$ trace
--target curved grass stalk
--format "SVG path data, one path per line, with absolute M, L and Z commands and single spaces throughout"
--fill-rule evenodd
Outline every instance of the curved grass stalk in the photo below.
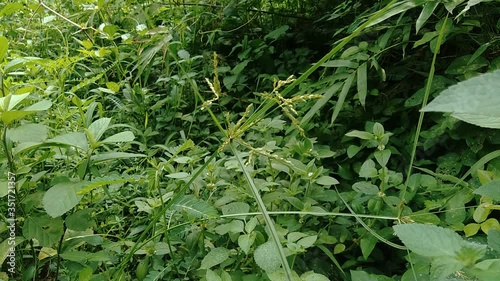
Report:
M 274 226 L 274 223 L 271 218 L 260 195 L 258 190 L 251 176 L 245 168 L 244 162 L 241 158 L 240 153 L 235 147 L 233 143 L 229 143 L 229 147 L 230 147 L 238 162 L 249 185 L 253 195 L 265 220 L 272 237 L 276 245 L 279 252 L 282 264 L 286 274 L 289 281 L 294 281 L 291 269 L 289 265 L 283 248 L 280 242 L 278 234 Z
M 412 151 L 406 179 L 400 198 L 401 203 L 399 207 L 398 217 L 401 217 L 402 212 L 404 208 L 404 200 L 408 186 L 413 167 L 413 163 L 415 159 L 419 136 L 421 129 L 425 112 L 420 111 L 420 113 L 416 131 L 414 137 Z M 434 51 L 434 53 L 425 90 L 424 97 L 422 103 L 422 109 L 427 105 L 428 98 L 430 94 L 431 89 L 435 71 L 435 66 L 437 58 L 441 45 L 443 41 L 446 24 L 448 18 L 447 14 L 441 28 Z

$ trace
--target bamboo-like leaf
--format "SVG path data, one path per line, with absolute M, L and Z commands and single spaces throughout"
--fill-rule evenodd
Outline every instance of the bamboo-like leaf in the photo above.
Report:
M 360 102 L 364 108 L 367 94 L 367 63 L 365 62 L 358 68 L 357 73 L 357 82 L 358 98 Z
M 418 33 L 421 28 L 427 21 L 430 17 L 440 2 L 439 1 L 435 1 L 433 2 L 429 2 L 425 4 L 424 5 L 422 10 L 416 22 L 416 33 Z
M 306 114 L 302 119 L 300 125 L 301 127 L 309 122 L 309 121 L 314 115 L 320 111 L 320 110 L 331 98 L 340 88 L 342 85 L 342 83 L 336 83 L 327 90 L 322 97 L 322 98 L 317 101 L 316 102 Z
M 344 83 L 343 87 L 336 104 L 332 116 L 330 125 L 333 125 L 337 117 L 341 110 L 346 97 L 351 87 L 354 80 L 355 74 L 356 73 L 353 73 L 349 76 L 348 76 Z
M 146 155 L 142 154 L 133 153 L 121 152 L 109 152 L 105 153 L 100 153 L 91 157 L 91 162 L 96 163 L 109 160 L 118 159 L 130 158 L 137 157 L 146 157 Z

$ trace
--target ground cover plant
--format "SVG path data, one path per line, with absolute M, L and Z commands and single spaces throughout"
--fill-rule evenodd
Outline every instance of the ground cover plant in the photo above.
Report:
M 311 281 L 336 280 L 366 281 L 377 280 L 497 280 L 500 273 L 500 185 L 500 114 L 499 2 L 494 0 L 397 0 L 387 1 L 209 0 L 203 1 L 61 0 L 0 2 L 0 211 L 0 280 L 204 280 L 208 281 L 295 280 Z

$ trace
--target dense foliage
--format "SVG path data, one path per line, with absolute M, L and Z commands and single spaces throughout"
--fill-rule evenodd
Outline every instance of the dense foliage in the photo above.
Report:
M 0 238 L 0 280 L 203 280 L 210 281 L 295 280 L 312 281 L 335 280 L 369 281 L 382 280 L 497 280 L 500 273 L 500 149 L 500 95 L 500 6 L 498 0 L 382 0 L 378 1 L 296 0 L 139 0 L 7 0 L 0 3 L 0 148 Z

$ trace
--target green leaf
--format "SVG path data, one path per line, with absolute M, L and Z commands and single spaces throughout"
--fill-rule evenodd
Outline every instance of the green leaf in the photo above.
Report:
M 500 201 L 500 179 L 495 179 L 481 186 L 472 192 L 475 194 L 479 194 L 480 195 L 489 197 L 497 201 Z
M 499 276 L 500 276 L 500 259 L 489 259 L 477 263 L 471 271 L 474 276 L 478 278 L 482 281 L 497 281 Z
M 375 158 L 379 164 L 380 165 L 384 167 L 386 166 L 388 162 L 391 155 L 391 151 L 386 149 L 387 150 L 379 150 L 375 152 L 374 153 Z
M 26 217 L 23 227 L 23 236 L 27 239 L 34 239 L 38 240 L 41 246 L 50 247 L 58 243 L 60 239 L 63 234 L 63 221 L 59 218 L 52 218 L 45 214 L 40 215 L 33 215 Z
M 10 239 L 6 239 L 1 243 L 0 244 L 0 264 L 4 265 L 4 262 L 8 256 L 11 252 L 11 247 L 12 249 L 14 245 L 10 244 L 15 241 L 15 245 L 19 245 L 20 244 L 24 241 L 24 237 L 16 237 L 12 240 Z
M 100 140 L 100 139 L 104 133 L 108 128 L 111 121 L 111 118 L 102 118 L 93 122 L 88 128 L 88 129 L 92 135 L 92 136 L 96 142 Z
M 309 248 L 309 247 L 313 246 L 313 245 L 316 241 L 317 240 L 317 236 L 315 235 L 311 235 L 313 236 L 308 236 L 303 238 L 298 241 L 297 240 L 297 245 L 299 245 L 305 248 Z
M 113 135 L 100 142 L 103 143 L 112 143 L 129 142 L 133 141 L 135 137 L 133 133 L 129 131 L 124 131 L 126 132 L 121 132 Z
M 200 269 L 209 269 L 216 265 L 220 264 L 229 258 L 229 254 L 230 252 L 228 249 L 224 248 L 214 248 L 202 259 Z
M 7 3 L 0 11 L 0 17 L 7 16 L 12 14 L 24 8 L 24 7 L 22 3 Z
M 430 280 L 444 280 L 448 277 L 454 273 L 463 269 L 464 265 L 458 260 L 453 256 L 443 256 L 432 260 L 430 272 L 431 276 Z
M 499 253 L 500 253 L 500 230 L 490 230 L 487 234 L 488 244 L 491 248 Z
M 48 130 L 47 126 L 41 124 L 37 124 L 27 123 L 14 128 L 8 128 L 7 134 L 8 138 L 14 142 L 42 142 L 47 138 Z
M 325 186 L 329 186 L 339 184 L 338 180 L 335 179 L 335 178 L 328 176 L 322 176 L 318 178 L 315 181 L 317 184 Z
M 76 193 L 82 188 L 82 182 L 63 182 L 55 185 L 48 190 L 45 194 L 43 198 L 43 206 L 48 215 L 54 218 L 63 215 L 77 205 L 81 201 L 82 196 Z
M 205 277 L 206 279 L 206 281 L 222 281 L 222 278 L 214 272 L 212 270 L 208 269 L 207 269 Z
M 218 216 L 218 212 L 213 206 L 208 203 L 197 198 L 193 195 L 183 195 L 176 200 L 172 205 L 172 209 L 179 211 L 185 211 L 190 215 L 196 218 L 202 218 L 204 217 L 213 218 Z
M 262 269 L 268 273 L 271 273 L 276 271 L 280 268 L 281 264 L 280 254 L 279 253 L 275 241 L 268 241 L 258 246 L 254 253 L 254 259 L 258 266 Z
M 351 87 L 354 80 L 355 75 L 354 73 L 349 76 L 346 79 L 342 88 L 341 93 L 340 93 L 332 115 L 330 125 L 333 125 L 335 121 L 343 106 L 346 97 Z
M 363 271 L 354 271 L 352 270 L 350 271 L 351 275 L 351 280 L 354 281 L 378 281 L 378 279 L 376 277 L 369 274 Z
M 282 35 L 286 34 L 286 32 L 289 28 L 289 26 L 287 25 L 283 25 L 272 31 L 265 36 L 264 39 L 270 39 L 275 40 L 282 36 Z
M 39 111 L 43 111 L 48 109 L 52 106 L 52 102 L 48 100 L 42 100 L 32 105 L 22 109 L 24 110 L 22 111 L 34 112 Z
M 429 2 L 424 5 L 422 10 L 416 22 L 416 33 L 418 33 L 421 28 L 427 21 L 433 13 L 435 9 L 438 6 L 439 2 L 437 1 L 433 1 L 435 2 Z
M 450 87 L 443 92 L 423 109 L 424 112 L 451 112 L 453 117 L 472 124 L 484 127 L 493 128 L 500 128 L 500 112 L 497 105 L 500 104 L 500 95 L 497 94 L 497 89 L 500 88 L 500 69 L 493 72 L 480 75 Z
M 368 140 L 374 139 L 374 135 L 371 133 L 364 131 L 362 131 L 354 130 L 350 132 L 345 135 L 351 137 L 356 137 L 361 139 Z
M 432 225 L 416 224 L 406 224 L 400 225 L 393 226 L 396 234 L 405 245 L 407 247 L 412 251 L 422 256 L 429 257 L 455 256 L 461 249 L 464 241 L 458 234 L 451 230 Z
M 367 63 L 365 62 L 358 68 L 357 73 L 357 82 L 358 98 L 360 102 L 364 108 L 367 94 Z
M 25 94 L 14 95 L 10 94 L 4 97 L 0 97 L 0 110 L 4 112 L 12 110 L 14 107 L 30 95 L 30 93 L 23 93 Z
M 69 215 L 65 220 L 66 226 L 70 229 L 77 231 L 84 231 L 88 229 L 96 226 L 96 221 L 92 218 L 91 214 L 94 210 L 91 208 L 86 208 L 88 209 L 79 210 Z
M 426 32 L 421 39 L 415 42 L 413 48 L 415 48 L 428 42 L 435 38 L 439 35 L 439 32 L 437 31 L 433 31 L 431 32 Z
M 484 67 L 488 66 L 489 62 L 484 58 L 480 56 L 476 56 L 475 60 L 471 60 L 473 55 L 466 55 L 457 58 L 449 65 L 445 72 L 446 74 L 455 75 L 462 75 L 468 72 L 476 71 Z
M 89 148 L 88 144 L 87 139 L 84 133 L 80 132 L 73 132 L 69 133 L 57 136 L 51 139 L 47 140 L 48 143 L 55 143 L 76 147 L 81 149 L 86 152 Z
M 301 280 L 304 281 L 329 281 L 329 279 L 323 275 L 316 273 L 313 271 L 308 271 L 300 276 Z
M 378 240 L 375 236 L 371 235 L 365 237 L 360 240 L 360 247 L 364 258 L 366 261 L 375 247 L 378 241 Z
M 254 234 L 246 234 L 244 235 L 240 235 L 238 238 L 238 245 L 244 252 L 247 256 L 249 254 L 251 246 L 254 244 L 256 235 Z
M 375 167 L 375 163 L 373 160 L 369 159 L 368 158 L 362 165 L 359 172 L 360 177 L 369 178 L 373 178 L 378 176 L 378 172 L 376 168 Z
M 247 203 L 243 202 L 233 202 L 223 206 L 221 207 L 223 215 L 243 214 L 248 213 L 250 209 L 250 207 Z M 234 218 L 243 219 L 247 216 L 238 216 Z
M 0 64 L 5 59 L 7 55 L 8 47 L 9 46 L 7 38 L 3 36 L 0 36 Z
M 214 229 L 216 233 L 220 235 L 224 235 L 228 233 L 232 234 L 235 233 L 242 233 L 244 229 L 244 224 L 242 221 L 238 220 L 232 220 L 230 223 L 224 224 L 219 225 Z
M 350 60 L 331 60 L 326 62 L 321 65 L 323 67 L 333 67 L 338 68 L 343 67 L 354 68 L 358 68 L 358 63 Z
M 375 195 L 379 192 L 379 188 L 375 185 L 370 183 L 371 182 L 364 181 L 360 181 L 362 182 L 358 182 L 354 183 L 352 187 L 356 192 L 371 195 Z

